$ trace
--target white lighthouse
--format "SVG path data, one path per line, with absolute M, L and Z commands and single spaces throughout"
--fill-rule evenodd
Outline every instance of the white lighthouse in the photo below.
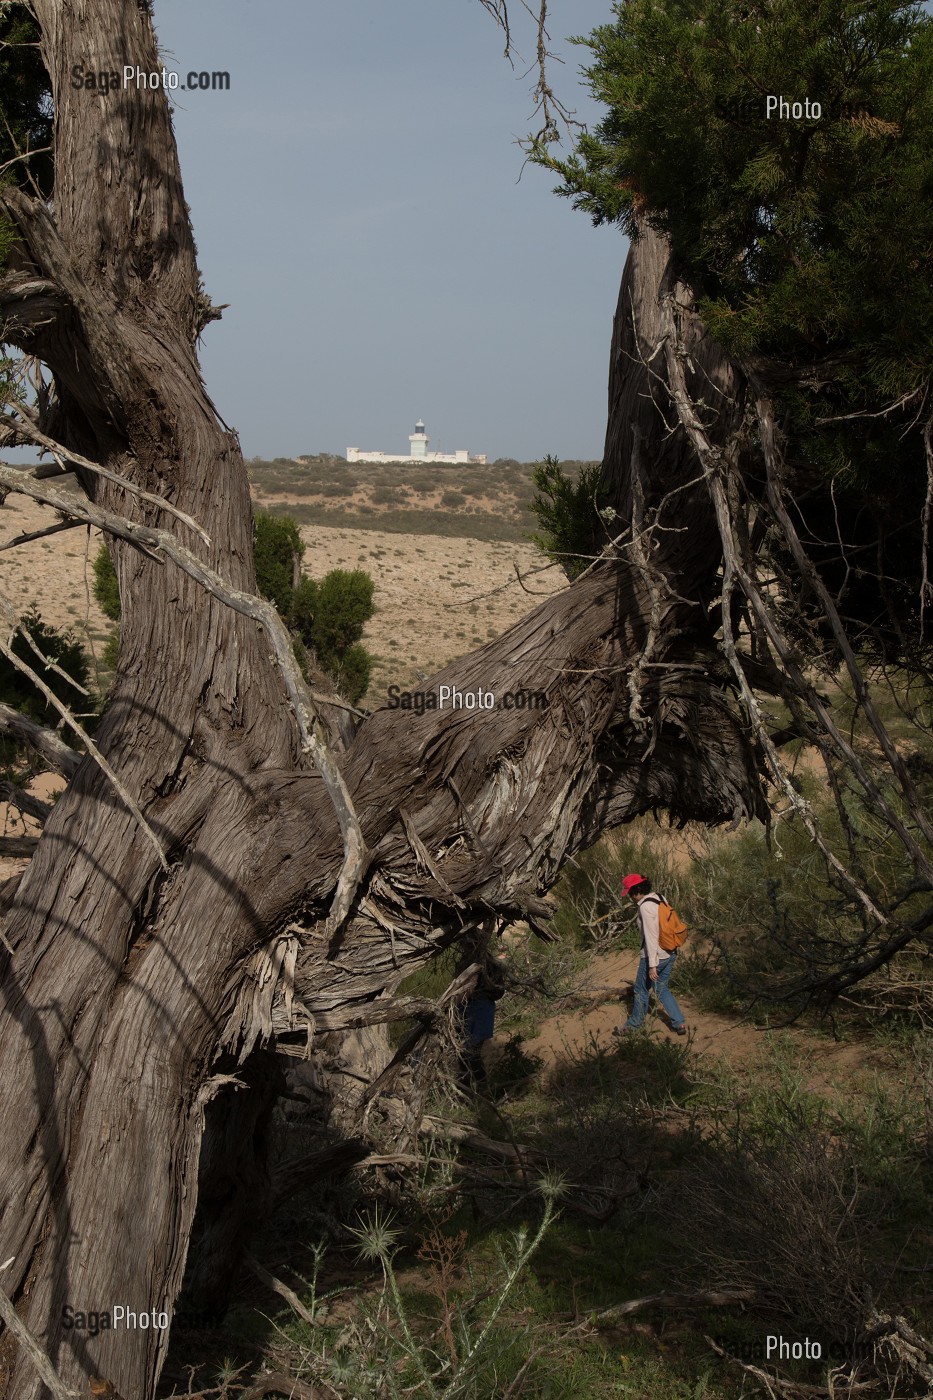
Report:
M 426 432 L 424 421 L 419 418 L 415 425 L 415 432 L 409 435 L 410 451 L 408 456 L 377 451 L 367 451 L 352 447 L 347 449 L 347 463 L 366 462 L 375 464 L 394 463 L 414 463 L 473 464 L 482 465 L 486 464 L 486 456 L 482 454 L 473 455 L 463 448 L 452 453 L 428 452 L 429 437 Z
M 408 436 L 411 445 L 410 454 L 412 458 L 426 459 L 427 447 L 429 440 L 425 430 L 425 423 L 419 418 L 416 424 L 414 433 Z

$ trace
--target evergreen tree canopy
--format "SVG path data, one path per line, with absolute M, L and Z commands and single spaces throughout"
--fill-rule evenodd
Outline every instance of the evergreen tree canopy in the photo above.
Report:
M 52 141 L 52 116 L 49 80 L 38 50 L 39 26 L 24 4 L 11 3 L 0 6 L 0 166 L 6 167 L 0 177 L 6 182 L 25 186 L 33 180 L 45 194 L 50 193 L 52 178 L 52 155 L 48 149 Z M 27 152 L 38 153 L 27 161 L 13 158 Z
M 920 522 L 927 483 L 924 429 L 933 364 L 933 22 L 920 5 L 888 0 L 758 0 L 758 4 L 730 0 L 631 0 L 615 6 L 616 19 L 584 40 L 594 56 L 585 76 L 607 113 L 594 131 L 581 136 L 571 157 L 561 162 L 539 144 L 533 156 L 562 175 L 561 192 L 599 223 L 614 222 L 635 238 L 642 218 L 666 236 L 713 335 L 776 400 L 794 485 L 819 567 L 830 586 L 845 593 L 847 612 L 868 648 L 906 660 L 920 639 L 918 581 L 924 544 Z
M 305 550 L 297 523 L 292 517 L 275 515 L 262 511 L 255 514 L 254 557 L 259 593 L 274 604 L 281 616 L 286 617 L 289 613 L 293 591 L 296 584 Z

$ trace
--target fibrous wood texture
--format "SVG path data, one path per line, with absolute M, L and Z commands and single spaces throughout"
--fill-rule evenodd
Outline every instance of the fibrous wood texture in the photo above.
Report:
M 567 857 L 611 825 L 652 809 L 718 823 L 762 810 L 757 761 L 706 639 L 720 553 L 707 493 L 655 370 L 658 290 L 668 275 L 665 246 L 648 233 L 629 258 L 615 327 L 606 469 L 620 542 L 584 576 L 501 637 L 424 685 L 547 694 L 546 710 L 375 712 L 334 755 L 368 853 L 346 917 L 328 918 L 345 857 L 347 829 L 299 725 L 267 632 L 159 551 L 113 539 L 124 614 L 119 670 L 98 744 L 165 851 L 164 869 L 146 833 L 95 763 L 85 758 L 51 816 L 6 922 L 0 1034 L 0 1259 L 12 1258 L 3 1283 L 68 1385 L 103 1376 L 124 1396 L 150 1398 L 166 1351 L 166 1329 L 109 1330 L 95 1337 L 62 1327 L 63 1308 L 172 1313 L 185 1268 L 201 1177 L 203 1255 L 193 1272 L 205 1298 L 222 1291 L 255 1198 L 266 1190 L 262 1127 L 276 1086 L 268 1046 L 305 1047 L 368 1019 L 405 973 L 489 918 L 546 920 L 545 894 Z M 19 238 L 0 287 L 0 309 L 11 339 L 42 360 L 55 378 L 55 439 L 110 473 L 76 472 L 90 499 L 109 512 L 171 534 L 231 590 L 252 592 L 251 517 L 245 468 L 235 436 L 218 420 L 199 375 L 194 343 L 206 316 L 166 100 L 160 92 L 117 91 L 102 97 L 69 87 L 72 64 L 159 66 L 147 7 L 132 0 L 34 0 L 56 104 L 55 210 L 11 190 L 0 201 Z M 739 391 L 721 357 L 694 326 L 692 375 L 727 433 Z M 0 1350 L 7 1400 L 35 1400 L 43 1388 L 7 1335 Z M 172 502 L 174 515 L 122 487 L 115 476 Z M 176 513 L 197 520 L 210 545 Z

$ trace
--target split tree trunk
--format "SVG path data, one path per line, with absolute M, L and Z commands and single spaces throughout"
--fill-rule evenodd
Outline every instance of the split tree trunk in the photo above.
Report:
M 606 473 L 619 514 L 636 525 L 636 539 L 480 651 L 450 666 L 429 685 L 548 693 L 547 711 L 374 713 L 340 758 L 372 859 L 349 919 L 333 939 L 323 924 L 344 851 L 324 782 L 302 759 L 292 711 L 260 628 L 216 602 L 170 563 L 115 547 L 124 614 L 119 671 L 99 743 L 168 852 L 168 870 L 98 768 L 86 759 L 51 817 L 6 925 L 0 1058 L 0 1260 L 13 1259 L 1 1281 L 69 1384 L 103 1375 L 129 1400 L 152 1397 L 169 1338 L 163 1330 L 118 1330 L 92 1337 L 62 1326 L 62 1308 L 169 1313 L 181 1287 L 196 1201 L 206 1111 L 217 1138 L 204 1150 L 205 1246 L 199 1284 L 208 1298 L 240 1242 L 250 1201 L 216 1149 L 234 1120 L 250 1124 L 250 1169 L 262 1184 L 262 1123 L 272 1090 L 261 1059 L 271 1026 L 285 1042 L 353 1026 L 407 972 L 492 915 L 544 919 L 542 898 L 568 856 L 609 826 L 655 808 L 716 823 L 762 809 L 756 762 L 728 693 L 697 667 L 711 629 L 706 612 L 720 558 L 681 432 L 666 433 L 664 395 L 642 363 L 654 348 L 653 308 L 667 267 L 664 248 L 648 233 L 629 259 L 617 321 Z M 56 212 L 12 192 L 1 199 L 21 238 L 12 269 L 0 283 L 0 310 L 17 341 L 49 364 L 60 396 L 55 433 L 69 446 L 169 499 L 208 529 L 212 545 L 116 487 L 86 478 L 87 492 L 114 510 L 170 529 L 236 587 L 253 587 L 247 476 L 235 437 L 220 424 L 200 380 L 194 345 L 205 314 L 166 101 L 160 92 L 94 95 L 69 87 L 71 67 L 158 67 L 148 8 L 131 0 L 34 0 L 56 101 Z M 720 385 L 722 433 L 734 428 L 736 386 L 721 358 L 695 328 L 696 373 Z M 5 1337 L 6 1400 L 33 1400 L 44 1391 Z M 297 959 L 293 982 L 276 976 L 283 939 Z M 652 535 L 637 526 L 676 486 Z

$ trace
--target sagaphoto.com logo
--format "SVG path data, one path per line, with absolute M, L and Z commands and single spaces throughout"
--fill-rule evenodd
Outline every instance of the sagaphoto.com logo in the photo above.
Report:
M 98 94 L 129 90 L 140 91 L 228 91 L 232 80 L 227 70 L 189 70 L 186 74 L 163 66 L 152 71 L 133 64 L 124 65 L 118 69 L 107 69 L 78 63 L 72 66 L 70 82 L 72 88 Z

